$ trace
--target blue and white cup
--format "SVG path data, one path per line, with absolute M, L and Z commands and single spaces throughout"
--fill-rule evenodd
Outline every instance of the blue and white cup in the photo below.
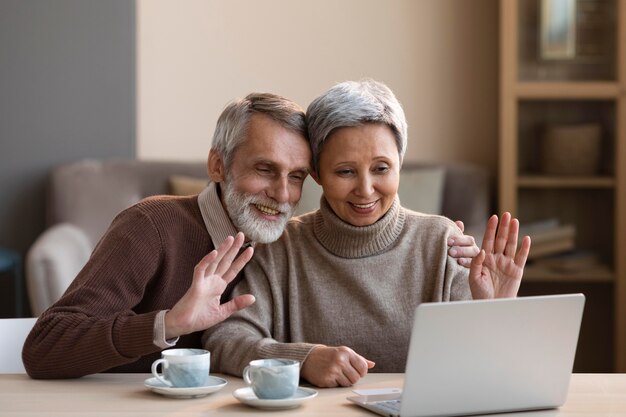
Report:
M 256 396 L 261 399 L 282 399 L 289 398 L 294 396 L 298 387 L 300 375 L 300 361 L 285 359 L 261 359 L 251 361 L 248 366 L 244 369 L 243 374 L 244 381 L 251 386 Z
M 170 387 L 182 388 L 185 387 L 202 387 L 208 385 L 210 366 L 210 352 L 203 349 L 179 348 L 161 351 L 162 358 L 153 362 L 152 367 L 152 374 L 161 382 Z M 158 366 L 162 364 L 163 374 L 158 373 Z

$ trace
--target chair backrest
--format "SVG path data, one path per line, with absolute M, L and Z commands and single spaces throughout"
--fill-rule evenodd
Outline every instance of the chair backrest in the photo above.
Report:
M 114 218 L 119 212 L 142 199 L 149 196 L 169 193 L 169 180 L 172 175 L 185 175 L 208 180 L 206 160 L 197 162 L 119 160 L 113 159 L 106 160 L 84 159 L 56 167 L 51 174 L 46 206 L 47 226 L 63 222 L 74 224 L 85 231 L 93 246 L 98 242 Z
M 16 318 L 14 319 L 0 319 L 0 373 L 25 373 L 25 369 L 22 360 L 21 354 L 24 341 L 38 318 Z
M 38 316 L 59 299 L 76 276 L 89 259 L 93 247 L 84 231 L 76 226 L 68 223 L 59 223 L 49 228 L 41 235 L 37 239 L 28 251 L 26 261 L 26 280 L 32 314 Z

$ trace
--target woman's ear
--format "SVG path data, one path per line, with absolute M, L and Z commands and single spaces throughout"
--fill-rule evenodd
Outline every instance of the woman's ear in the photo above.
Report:
M 225 169 L 224 162 L 221 156 L 217 151 L 211 150 L 208 156 L 208 174 L 212 181 L 216 183 L 223 182 L 225 178 Z

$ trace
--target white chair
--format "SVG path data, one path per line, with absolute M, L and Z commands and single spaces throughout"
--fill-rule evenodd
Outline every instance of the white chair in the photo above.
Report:
M 61 297 L 74 278 L 86 263 L 93 248 L 87 236 L 83 230 L 69 223 L 59 223 L 46 230 L 35 242 L 28 251 L 26 262 L 26 280 L 32 314 L 38 316 Z
M 24 341 L 38 318 L 17 318 L 15 319 L 0 319 L 0 374 L 5 373 L 25 373 L 25 369 L 22 360 L 21 354 Z

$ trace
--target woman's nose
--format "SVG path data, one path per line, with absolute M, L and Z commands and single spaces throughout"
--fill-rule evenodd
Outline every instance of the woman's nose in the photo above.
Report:
M 373 192 L 373 183 L 372 178 L 368 175 L 363 175 L 358 178 L 358 182 L 356 190 L 356 194 L 360 196 L 370 196 Z

